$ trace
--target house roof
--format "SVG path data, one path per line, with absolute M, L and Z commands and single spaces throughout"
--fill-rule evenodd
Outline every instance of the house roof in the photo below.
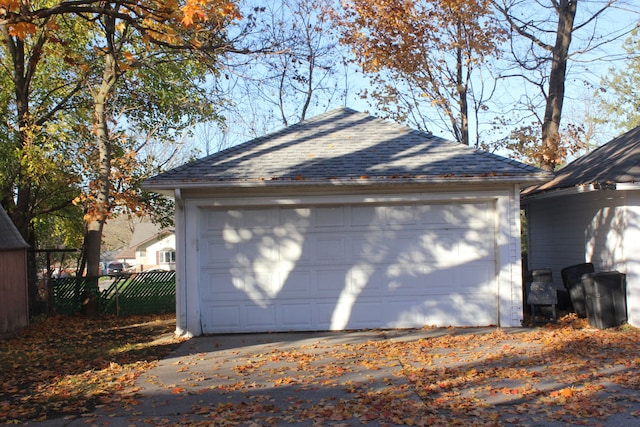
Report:
M 556 172 L 556 176 L 548 182 L 536 186 L 530 187 L 523 191 L 523 195 L 530 196 L 539 193 L 568 188 L 590 185 L 602 188 L 611 188 L 612 184 L 631 183 L 640 182 L 640 127 L 636 127 L 568 164 Z
M 181 166 L 146 180 L 144 187 L 151 190 L 193 189 L 207 187 L 234 187 L 312 184 L 364 184 L 407 181 L 416 182 L 502 182 L 534 183 L 552 179 L 551 174 L 521 163 L 479 150 L 346 108 L 340 108 Z
M 29 247 L 13 223 L 4 209 L 0 205 L 0 251 L 4 250 L 25 249 Z
M 145 244 L 155 239 L 159 236 L 173 233 L 174 231 L 170 229 L 162 228 L 160 225 L 148 222 L 137 223 L 134 229 L 132 237 L 130 243 L 129 248 L 135 249 L 140 246 Z

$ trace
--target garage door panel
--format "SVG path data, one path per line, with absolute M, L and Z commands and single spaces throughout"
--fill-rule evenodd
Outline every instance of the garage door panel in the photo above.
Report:
M 200 253 L 202 316 L 205 332 L 240 332 L 277 330 L 400 327 L 458 324 L 496 323 L 497 305 L 495 242 L 493 220 L 493 203 L 358 205 L 260 208 L 256 209 L 202 209 Z M 468 314 L 470 306 L 476 313 Z
M 337 235 L 333 236 L 329 235 L 324 235 L 322 236 L 312 236 L 315 249 L 315 261 L 321 263 L 331 261 L 343 260 L 346 254 L 347 238 L 342 236 Z
M 245 280 L 244 275 L 232 275 L 228 273 L 223 273 L 204 271 L 201 276 L 200 289 L 201 299 L 205 301 L 213 301 L 218 299 L 223 300 L 229 300 L 236 301 L 240 299 L 246 299 Z
M 296 233 L 300 232 L 304 233 L 312 225 L 312 212 L 311 208 L 283 208 L 279 210 L 280 221 L 276 228 L 287 231 L 292 231 Z
M 309 303 L 283 303 L 278 305 L 279 313 L 279 318 L 282 319 L 282 325 L 286 328 L 293 330 L 306 329 L 312 329 L 313 325 L 313 306 Z
M 267 306 L 245 305 L 246 319 L 241 319 L 241 327 L 253 330 L 260 328 L 266 328 L 266 330 L 274 330 L 278 329 L 276 319 L 276 306 L 272 305 Z
M 381 296 L 383 291 L 382 285 L 385 280 L 385 273 L 379 269 L 379 265 L 359 265 L 350 268 L 348 274 L 348 286 L 347 290 L 353 295 L 365 297 L 368 296 Z
M 206 221 L 204 221 L 203 231 L 210 231 L 223 230 L 228 228 L 231 229 L 237 229 L 239 225 L 239 220 L 240 212 L 236 210 L 207 210 Z
M 424 205 L 420 206 L 420 216 L 423 224 L 439 224 L 466 228 L 470 226 L 481 226 L 484 224 L 489 224 L 492 219 L 492 208 L 488 201 L 483 203 L 470 203 L 440 204 Z
M 316 271 L 316 279 L 315 296 L 324 297 L 334 297 L 340 293 L 348 284 L 347 279 L 348 275 L 348 271 L 346 267 L 336 268 L 329 268 L 325 267 Z
M 204 262 L 204 265 L 213 265 L 211 264 L 226 265 L 235 261 L 238 253 L 235 247 L 226 243 L 218 236 L 209 234 L 209 235 L 204 237 L 204 243 L 202 246 L 202 258 Z
M 241 326 L 241 313 L 242 307 L 235 305 L 218 305 L 214 306 L 208 305 L 203 306 L 203 330 L 216 330 L 227 331 L 240 330 Z
M 425 314 L 422 306 L 416 301 L 406 301 L 402 300 L 398 301 L 391 300 L 385 307 L 383 314 L 383 317 L 386 327 L 393 328 L 404 328 L 415 327 L 416 324 L 425 326 Z
M 369 328 L 373 324 L 380 324 L 383 310 L 383 304 L 379 301 L 370 301 L 365 299 L 364 301 L 360 301 L 356 304 L 354 304 L 350 307 L 348 307 L 350 310 L 346 324 L 347 329 Z
M 399 206 L 389 206 L 384 208 L 385 223 L 392 229 L 397 228 L 404 228 L 398 226 L 417 225 L 419 222 L 419 214 L 417 206 L 413 205 L 401 205 Z
M 368 227 L 379 227 L 384 224 L 383 207 L 377 206 L 370 206 L 351 206 L 350 211 L 350 225 L 356 229 L 360 229 Z
M 278 281 L 275 286 L 275 293 L 278 297 L 287 298 L 304 298 L 313 295 L 314 291 L 312 287 L 312 273 L 309 271 L 297 271 L 280 271 L 278 274 Z
M 314 221 L 313 223 L 316 228 L 323 228 L 344 227 L 346 224 L 346 218 L 345 211 L 346 207 L 342 206 L 338 206 L 334 207 L 317 207 L 313 209 L 313 217 Z
M 257 233 L 267 232 L 271 232 L 276 225 L 278 225 L 279 212 L 277 208 L 268 208 L 266 209 L 247 209 L 240 211 L 237 215 L 239 219 L 239 227 L 246 229 L 250 229 Z
M 466 264 L 460 267 L 458 271 L 460 276 L 460 284 L 459 291 L 472 294 L 480 294 L 495 295 L 494 277 L 494 267 L 493 263 L 487 262 L 474 262 L 476 263 Z
M 314 304 L 314 309 L 315 319 L 314 324 L 318 326 L 318 330 L 332 330 L 332 325 L 334 320 L 333 316 L 336 306 L 336 300 L 335 299 L 331 300 L 321 300 Z

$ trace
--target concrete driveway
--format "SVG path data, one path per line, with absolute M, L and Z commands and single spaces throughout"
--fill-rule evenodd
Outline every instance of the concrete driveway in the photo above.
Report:
M 101 407 L 85 417 L 72 420 L 53 420 L 36 424 L 75 426 L 189 425 L 194 426 L 277 426 L 281 425 L 318 426 L 469 425 L 561 426 L 574 424 L 616 426 L 640 425 L 640 397 L 636 389 L 618 385 L 611 381 L 612 376 L 623 374 L 624 365 L 609 364 L 581 379 L 579 369 L 575 373 L 553 372 L 553 357 L 543 340 L 528 339 L 531 329 L 461 328 L 410 330 L 223 335 L 194 338 L 182 344 L 177 350 L 140 378 L 136 397 Z

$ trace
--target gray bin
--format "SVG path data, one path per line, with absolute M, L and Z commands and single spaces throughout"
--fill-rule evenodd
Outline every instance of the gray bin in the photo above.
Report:
M 587 317 L 590 325 L 597 328 L 602 329 L 619 326 L 627 321 L 626 284 L 626 275 L 616 271 L 593 273 L 583 275 L 581 281 L 584 288 Z

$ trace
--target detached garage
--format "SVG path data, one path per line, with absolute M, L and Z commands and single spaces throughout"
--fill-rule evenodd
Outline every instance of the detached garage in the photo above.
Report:
M 547 181 L 551 176 L 541 170 L 344 108 L 336 110 L 166 172 L 147 181 L 145 188 L 176 197 L 177 303 L 177 333 L 190 336 L 208 333 L 420 327 L 430 325 L 485 325 L 520 326 L 522 318 L 522 291 L 520 257 L 519 186 Z

